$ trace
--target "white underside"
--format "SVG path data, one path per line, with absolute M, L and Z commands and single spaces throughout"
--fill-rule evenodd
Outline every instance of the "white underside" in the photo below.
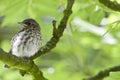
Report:
M 41 45 L 41 40 L 40 39 L 36 39 L 34 36 L 34 38 L 30 38 L 26 43 L 26 45 L 23 45 L 24 41 L 25 40 L 20 40 L 23 38 L 21 36 L 25 34 L 25 32 L 20 32 L 19 35 L 19 37 L 18 35 L 15 39 L 14 37 L 14 43 L 12 40 L 12 45 L 11 52 L 12 54 L 17 56 L 20 57 L 31 57 L 32 56 L 40 49 Z M 20 47 L 19 45 L 20 45 L 21 45 Z M 19 47 L 18 49 L 18 45 Z M 24 47 L 24 48 L 23 49 L 23 47 Z

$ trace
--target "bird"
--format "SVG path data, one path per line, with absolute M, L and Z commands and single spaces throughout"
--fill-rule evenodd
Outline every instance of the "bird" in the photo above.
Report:
M 31 18 L 28 18 L 22 21 L 23 22 L 18 22 L 18 24 L 22 25 L 23 28 L 17 33 L 15 35 L 12 39 L 11 42 L 11 47 L 9 53 L 18 57 L 28 59 L 32 56 L 36 54 L 34 53 L 37 53 L 41 47 L 42 43 L 41 29 L 39 25 L 35 20 Z M 20 70 L 20 73 L 23 77 L 26 73 L 26 71 L 22 70 Z M 5 64 L 4 67 L 9 68 L 9 66 Z
M 41 29 L 39 25 L 34 19 L 30 18 L 27 19 L 23 20 L 22 22 L 18 22 L 18 24 L 22 25 L 23 28 L 17 33 L 15 35 L 12 39 L 11 42 L 11 46 L 10 53 L 18 57 L 26 58 L 30 58 L 31 56 L 35 55 L 35 52 L 36 54 L 41 47 L 42 43 Z
M 23 22 L 18 22 L 18 25 L 19 23 L 22 27 L 22 29 L 16 33 L 14 37 L 12 38 L 11 43 L 11 47 L 9 53 L 16 56 L 21 58 L 28 59 L 34 55 L 38 52 L 42 45 L 42 42 L 41 29 L 39 25 L 35 20 L 31 18 L 28 18 L 22 21 Z M 5 64 L 4 67 L 9 68 L 9 66 Z

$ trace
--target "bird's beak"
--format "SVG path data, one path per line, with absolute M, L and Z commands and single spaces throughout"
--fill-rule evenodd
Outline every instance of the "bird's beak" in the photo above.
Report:
M 23 26 L 28 26 L 22 22 L 19 22 L 17 23 Z

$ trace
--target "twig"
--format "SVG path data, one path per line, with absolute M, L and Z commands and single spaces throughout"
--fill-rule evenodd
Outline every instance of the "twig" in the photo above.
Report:
M 107 0 L 99 0 L 99 2 L 103 4 L 109 8 L 115 11 L 119 11 L 120 13 L 120 4 L 115 1 Z
M 120 71 L 120 65 L 116 66 L 110 68 L 103 71 L 101 71 L 96 75 L 95 76 L 84 79 L 82 80 L 100 80 L 104 79 L 104 78 L 109 76 L 110 72 L 115 72 Z

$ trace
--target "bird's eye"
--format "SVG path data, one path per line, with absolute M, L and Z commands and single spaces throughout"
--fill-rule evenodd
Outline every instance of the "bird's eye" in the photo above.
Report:
M 32 24 L 29 22 L 25 22 L 25 24 L 29 26 L 30 25 Z

